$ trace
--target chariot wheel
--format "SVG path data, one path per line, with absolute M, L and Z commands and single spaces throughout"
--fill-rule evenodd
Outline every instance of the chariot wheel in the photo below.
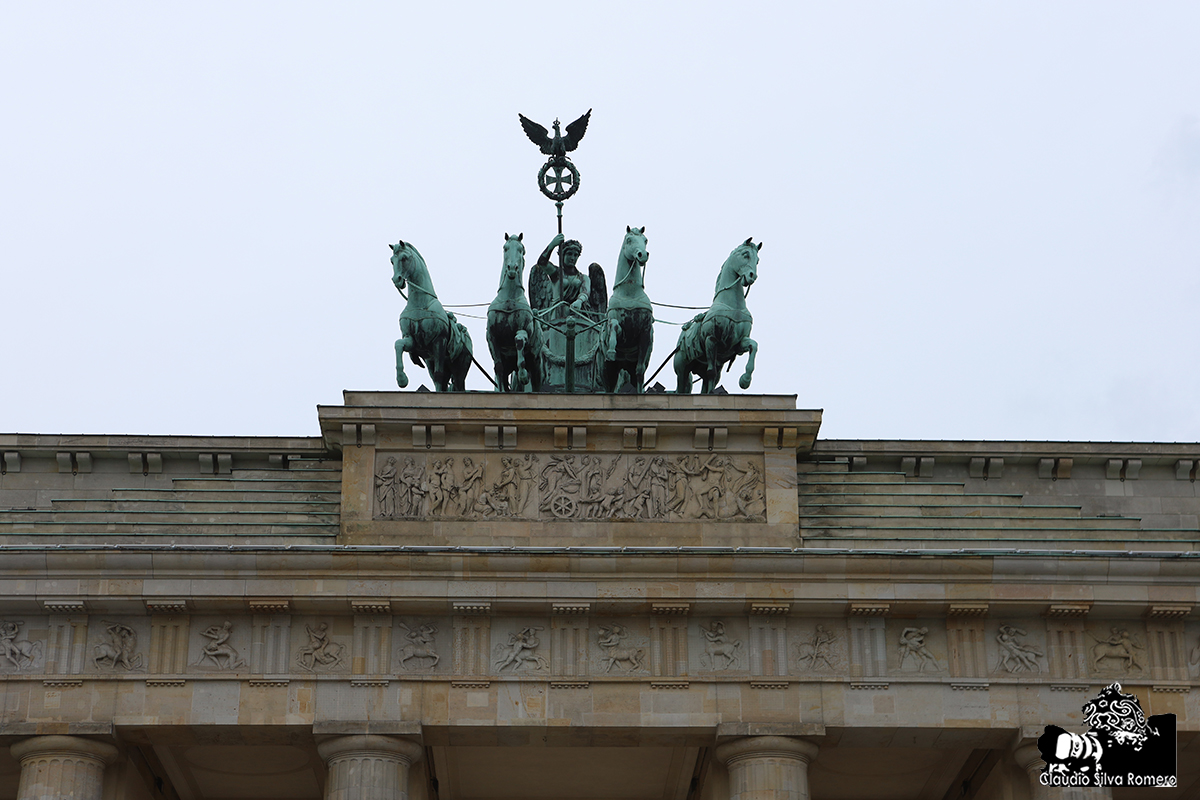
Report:
M 576 504 L 574 500 L 566 495 L 560 495 L 552 499 L 550 506 L 550 510 L 554 516 L 561 519 L 565 519 L 573 517 L 576 511 Z

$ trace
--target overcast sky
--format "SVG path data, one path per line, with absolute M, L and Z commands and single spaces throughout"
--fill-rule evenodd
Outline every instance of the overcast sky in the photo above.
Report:
M 747 235 L 763 242 L 758 281 L 748 298 L 760 351 L 752 392 L 797 394 L 800 408 L 823 408 L 825 438 L 1044 439 L 1200 441 L 1200 3 L 758 3 L 506 4 L 289 3 L 0 3 L 0 376 L 0 432 L 316 435 L 315 404 L 341 403 L 341 390 L 395 390 L 393 346 L 403 301 L 391 285 L 388 244 L 402 238 L 421 249 L 444 303 L 489 302 L 495 294 L 504 232 L 524 232 L 530 261 L 555 232 L 554 207 L 535 188 L 543 156 L 521 134 L 518 111 L 544 124 L 595 110 L 575 159 L 582 188 L 565 206 L 566 232 L 612 275 L 626 224 L 648 227 L 647 293 L 657 302 L 707 306 L 720 263 Z M 654 367 L 673 349 L 678 329 L 657 325 Z M 482 321 L 468 320 L 480 362 L 489 363 Z M 740 363 L 724 382 L 735 393 Z M 411 388 L 429 379 L 413 366 Z

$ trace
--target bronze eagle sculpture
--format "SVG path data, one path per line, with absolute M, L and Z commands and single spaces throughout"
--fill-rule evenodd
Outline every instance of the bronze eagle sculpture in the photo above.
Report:
M 554 130 L 553 138 L 546 128 L 522 115 L 518 114 L 522 126 L 527 136 L 544 154 L 554 157 L 565 157 L 567 152 L 574 151 L 585 134 L 591 114 L 591 108 L 589 111 L 573 122 L 566 126 L 566 135 L 561 135 L 559 119 L 555 119 L 552 125 Z

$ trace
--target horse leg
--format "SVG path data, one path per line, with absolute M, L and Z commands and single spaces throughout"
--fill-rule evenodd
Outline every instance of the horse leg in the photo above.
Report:
M 692 382 L 692 375 L 688 364 L 688 360 L 681 346 L 674 356 L 673 362 L 673 366 L 677 379 L 677 386 L 676 393 L 683 394 L 691 394 L 693 385 Z
M 745 371 L 739 380 L 739 386 L 744 390 L 750 387 L 755 364 L 755 358 L 758 347 L 757 342 L 747 337 L 743 339 L 739 347 L 742 352 L 749 351 L 749 356 L 746 364 Z
M 608 329 L 609 333 L 608 340 L 606 347 L 606 359 L 609 363 L 615 360 L 619 334 L 621 331 L 621 322 L 617 319 L 610 316 L 608 322 Z
M 395 341 L 396 366 L 396 378 L 399 388 L 405 388 L 409 381 L 403 366 L 403 356 L 406 350 L 410 350 L 413 342 L 411 337 L 407 336 L 401 339 Z
M 515 336 L 516 358 L 516 376 L 514 388 L 517 391 L 528 391 L 528 385 L 530 382 L 529 375 L 525 361 L 525 351 L 528 340 L 528 333 L 524 330 L 518 330 Z
M 704 379 L 702 386 L 702 394 L 710 394 L 719 386 L 721 364 L 718 359 L 716 337 L 711 331 L 705 339 L 704 355 L 705 365 Z
M 642 344 L 639 348 L 639 354 L 634 379 L 635 391 L 638 395 L 645 393 L 645 380 L 646 372 L 648 368 L 653 344 L 653 330 L 651 321 L 651 327 L 644 337 Z

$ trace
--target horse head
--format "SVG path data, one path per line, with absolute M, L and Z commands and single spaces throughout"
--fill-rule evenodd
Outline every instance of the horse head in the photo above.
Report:
M 621 254 L 623 260 L 632 265 L 644 266 L 648 260 L 647 239 L 645 235 L 645 227 L 639 228 L 627 226 L 627 232 L 623 244 Z
M 406 286 L 409 268 L 407 263 L 411 257 L 411 252 L 415 252 L 410 245 L 401 240 L 396 244 L 388 246 L 392 253 L 391 262 L 393 269 L 393 277 L 392 281 L 398 290 L 403 291 Z
M 745 242 L 739 245 L 733 250 L 723 266 L 717 281 L 716 293 L 735 286 L 743 287 L 747 291 L 757 278 L 758 253 L 762 246 L 761 242 L 755 245 L 750 236 Z
M 513 237 L 506 233 L 503 249 L 502 285 L 506 282 L 515 282 L 519 285 L 521 281 L 525 264 L 525 248 L 523 244 L 523 232 Z

